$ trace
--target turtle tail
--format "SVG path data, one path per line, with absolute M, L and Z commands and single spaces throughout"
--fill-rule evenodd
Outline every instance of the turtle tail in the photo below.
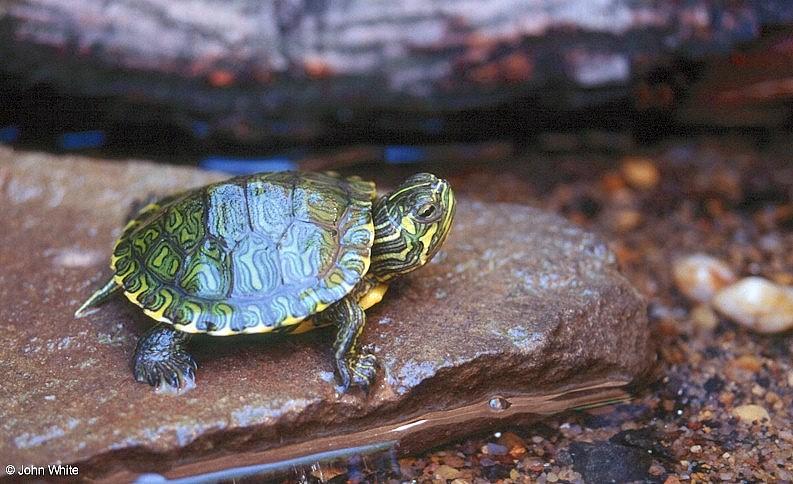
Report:
M 77 310 L 73 315 L 77 318 L 81 318 L 94 312 L 96 307 L 103 303 L 119 290 L 121 286 L 116 283 L 112 276 L 103 286 L 92 294 Z

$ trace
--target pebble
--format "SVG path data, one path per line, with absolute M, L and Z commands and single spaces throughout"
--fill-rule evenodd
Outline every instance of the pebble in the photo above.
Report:
M 771 419 L 766 409 L 761 406 L 752 404 L 742 405 L 734 408 L 732 412 L 739 420 L 745 423 L 750 424 L 756 421 L 769 420 Z
M 508 453 L 508 449 L 505 446 L 492 443 L 488 443 L 480 449 L 483 454 L 500 456 L 501 455 L 505 455 Z
M 718 325 L 718 317 L 712 309 L 707 304 L 699 304 L 691 310 L 690 316 L 697 328 L 708 331 L 714 330 Z
M 689 299 L 702 303 L 708 303 L 719 290 L 731 284 L 736 280 L 736 276 L 728 265 L 720 260 L 706 254 L 697 253 L 676 260 L 673 265 L 673 277 L 678 290 Z
M 646 158 L 634 157 L 629 157 L 623 160 L 621 167 L 621 172 L 626 182 L 633 187 L 642 190 L 649 190 L 657 186 L 661 178 L 658 170 L 652 160 Z
M 442 458 L 442 462 L 447 465 L 452 467 L 459 468 L 464 466 L 465 462 L 464 458 L 456 455 L 447 455 Z
M 793 288 L 778 285 L 766 279 L 759 277 L 748 277 L 719 291 L 712 302 L 717 311 L 732 320 L 756 332 L 769 334 L 782 332 L 793 328 Z
M 758 357 L 751 355 L 743 355 L 735 360 L 735 366 L 743 369 L 753 373 L 756 373 L 762 369 L 762 361 Z
M 526 445 L 524 440 L 519 436 L 514 433 L 510 432 L 504 432 L 497 443 L 507 448 L 512 453 L 514 449 L 521 449 L 525 450 Z
M 447 480 L 451 480 L 455 479 L 459 477 L 461 473 L 459 470 L 447 465 L 440 465 L 434 472 L 434 476 L 441 479 Z
M 626 232 L 636 229 L 642 222 L 643 218 L 640 212 L 634 209 L 629 208 L 625 208 L 615 211 L 610 218 L 610 224 L 617 232 Z

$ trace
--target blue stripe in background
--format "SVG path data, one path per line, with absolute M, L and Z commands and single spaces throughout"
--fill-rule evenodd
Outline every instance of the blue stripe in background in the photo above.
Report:
M 12 125 L 0 128 L 0 143 L 13 143 L 18 139 L 20 132 L 19 127 Z
M 63 133 L 58 139 L 57 143 L 59 147 L 65 150 L 76 150 L 101 147 L 105 141 L 105 135 L 104 131 L 98 130 L 92 130 L 94 131 L 74 132 Z
M 194 121 L 191 126 L 191 131 L 194 137 L 201 139 L 208 137 L 211 131 L 209 124 L 203 121 Z
M 231 158 L 214 156 L 216 157 L 207 157 L 199 162 L 199 167 L 208 170 L 220 171 L 235 175 L 249 174 L 263 172 L 295 170 L 299 167 L 292 159 L 284 157 L 280 157 L 257 159 Z
M 386 163 L 391 164 L 406 164 L 417 163 L 425 160 L 427 156 L 425 149 L 420 147 L 404 145 L 393 145 L 385 147 L 383 155 Z

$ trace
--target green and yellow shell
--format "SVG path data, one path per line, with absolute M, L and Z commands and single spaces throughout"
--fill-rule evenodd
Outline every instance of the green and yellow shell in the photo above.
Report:
M 129 299 L 156 320 L 172 324 L 181 331 L 217 335 L 268 332 L 294 326 L 346 296 L 369 269 L 374 233 L 372 205 L 376 193 L 374 184 L 357 179 L 316 173 L 269 173 L 240 177 L 163 199 L 144 208 L 125 228 L 115 246 L 111 260 L 114 279 Z

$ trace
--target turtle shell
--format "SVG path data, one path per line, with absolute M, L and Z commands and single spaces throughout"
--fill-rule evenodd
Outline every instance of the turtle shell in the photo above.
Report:
M 330 174 L 281 172 L 239 177 L 166 198 L 144 208 L 128 224 L 115 246 L 111 262 L 115 280 L 129 299 L 156 320 L 172 324 L 181 331 L 219 335 L 266 332 L 293 326 L 344 297 L 368 270 L 374 234 L 371 209 L 375 193 L 374 184 L 356 178 L 342 178 Z

